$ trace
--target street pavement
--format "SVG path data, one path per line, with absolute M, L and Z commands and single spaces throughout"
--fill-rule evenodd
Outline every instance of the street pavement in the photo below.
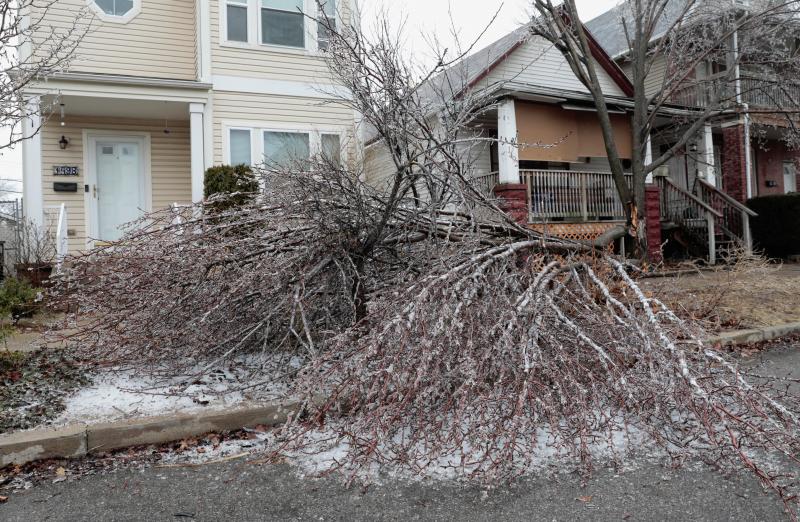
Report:
M 254 465 L 239 462 L 191 468 L 149 468 L 143 471 L 126 470 L 107 475 L 91 476 L 77 481 L 46 485 L 12 496 L 6 504 L 0 506 L 0 520 L 8 522 L 59 521 L 304 521 L 360 521 L 383 520 L 487 521 L 491 520 L 560 521 L 754 521 L 787 520 L 779 501 L 763 492 L 756 480 L 748 476 L 738 476 L 729 480 L 709 470 L 687 469 L 671 473 L 653 464 L 617 475 L 610 470 L 599 472 L 582 487 L 580 478 L 568 476 L 558 480 L 528 480 L 490 490 L 441 482 L 415 483 L 388 482 L 363 491 L 359 488 L 346 489 L 338 478 L 318 479 L 302 478 L 288 465 Z

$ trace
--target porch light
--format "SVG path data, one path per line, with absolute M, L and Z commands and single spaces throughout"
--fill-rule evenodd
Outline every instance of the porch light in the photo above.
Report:
M 65 150 L 69 144 L 69 140 L 63 135 L 62 134 L 61 138 L 58 143 L 61 150 Z

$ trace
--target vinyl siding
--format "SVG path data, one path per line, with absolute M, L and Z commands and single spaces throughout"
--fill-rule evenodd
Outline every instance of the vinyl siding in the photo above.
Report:
M 348 158 L 355 158 L 354 121 L 354 115 L 350 108 L 331 102 L 298 97 L 281 96 L 215 91 L 213 95 L 213 120 L 214 164 L 222 164 L 225 160 L 223 131 L 226 126 L 239 126 L 253 128 L 261 128 L 334 131 L 346 133 L 344 145 L 348 148 Z
M 171 79 L 195 80 L 197 76 L 197 56 L 195 10 L 195 0 L 142 0 L 142 11 L 127 24 L 106 22 L 95 16 L 88 31 L 79 47 L 77 55 L 70 67 L 70 72 L 97 73 Z M 85 7 L 86 14 L 94 15 L 94 11 L 87 7 L 84 0 L 61 0 L 47 12 L 42 26 L 67 29 L 74 23 L 75 14 Z
M 151 145 L 151 176 L 153 209 L 165 208 L 174 203 L 191 203 L 190 151 L 189 121 L 169 122 L 170 134 L 164 134 L 164 121 L 130 120 L 121 120 L 117 118 L 89 118 L 76 116 L 68 119 L 66 127 L 60 127 L 58 122 L 50 120 L 42 129 L 42 176 L 45 213 L 50 208 L 66 204 L 69 229 L 75 230 L 76 235 L 69 238 L 71 252 L 84 249 L 86 245 L 86 222 L 83 186 L 85 182 L 86 167 L 83 162 L 83 129 L 107 130 L 150 133 Z M 54 165 L 76 165 L 80 167 L 80 176 L 67 178 L 53 176 Z M 77 182 L 80 190 L 76 193 L 57 193 L 52 190 L 54 181 Z M 62 134 L 70 140 L 67 150 L 60 150 L 58 142 Z
M 221 27 L 221 9 L 225 4 L 224 0 L 210 0 L 211 11 L 210 15 L 211 23 L 212 66 L 214 75 L 220 75 L 322 84 L 332 83 L 331 75 L 322 55 L 298 49 L 283 49 L 273 46 L 242 47 L 246 44 L 227 45 L 221 40 L 225 38 Z M 348 23 L 350 16 L 349 3 L 341 0 L 344 23 Z
M 662 90 L 667 67 L 667 60 L 663 55 L 659 55 L 654 59 L 649 73 L 645 80 L 645 92 L 647 96 L 651 96 L 656 93 Z M 622 66 L 625 73 L 630 77 L 632 68 L 630 63 L 626 63 Z
M 586 88 L 573 73 L 569 65 L 559 51 L 548 42 L 540 38 L 533 38 L 515 51 L 489 74 L 487 80 L 489 84 L 500 82 L 513 82 L 577 92 L 588 93 Z M 615 96 L 624 96 L 623 92 L 612 78 L 598 64 L 597 69 L 600 82 L 606 95 Z

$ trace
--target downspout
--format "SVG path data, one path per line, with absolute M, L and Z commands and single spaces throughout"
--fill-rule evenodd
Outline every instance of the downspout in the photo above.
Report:
M 743 118 L 744 132 L 743 143 L 745 155 L 746 195 L 748 200 L 753 197 L 753 185 L 752 181 L 753 175 L 752 170 L 751 133 L 750 129 L 751 119 L 749 112 L 749 105 L 743 102 L 742 92 L 741 73 L 739 58 L 738 30 L 733 31 L 733 56 L 735 67 L 735 92 L 737 105 L 743 112 Z

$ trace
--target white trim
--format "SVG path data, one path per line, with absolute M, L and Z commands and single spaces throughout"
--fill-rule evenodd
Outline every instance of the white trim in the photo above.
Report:
M 190 148 L 191 162 L 190 166 L 191 176 L 191 182 L 192 202 L 197 203 L 202 201 L 204 196 L 205 149 L 204 140 L 205 128 L 204 121 L 205 105 L 198 103 L 191 103 L 189 106 L 190 120 Z
M 199 64 L 198 77 L 201 81 L 206 82 L 210 81 L 212 70 L 212 58 L 211 33 L 210 10 L 210 0 L 197 0 L 196 6 L 197 12 L 197 32 L 198 36 L 197 41 L 197 51 L 199 58 Z
M 97 4 L 95 0 L 86 0 L 86 4 L 91 8 L 97 18 L 103 21 L 108 22 L 122 24 L 127 24 L 133 20 L 137 16 L 141 13 L 142 8 L 141 4 L 143 0 L 133 0 L 133 7 L 124 15 L 111 15 L 107 13 Z
M 130 139 L 138 141 L 142 144 L 143 178 L 143 187 L 145 199 L 144 213 L 152 211 L 152 168 L 151 145 L 151 134 L 147 132 L 102 130 L 94 129 L 83 129 L 82 133 L 83 153 L 84 183 L 89 187 L 89 191 L 84 193 L 85 222 L 86 230 L 86 246 L 90 249 L 94 247 L 94 239 L 97 239 L 98 231 L 97 227 L 98 213 L 97 202 L 94 189 L 97 185 L 96 158 L 97 141 L 107 140 L 121 140 Z
M 40 101 L 38 97 L 29 99 L 26 105 L 26 116 L 23 121 L 23 135 L 24 139 L 22 143 L 23 165 L 23 208 L 25 217 L 41 227 L 44 222 L 42 164 L 42 149 Z
M 212 75 L 212 81 L 214 91 L 224 91 L 255 94 L 301 97 L 335 100 L 349 98 L 349 91 L 343 87 L 331 84 L 266 79 L 221 75 Z

